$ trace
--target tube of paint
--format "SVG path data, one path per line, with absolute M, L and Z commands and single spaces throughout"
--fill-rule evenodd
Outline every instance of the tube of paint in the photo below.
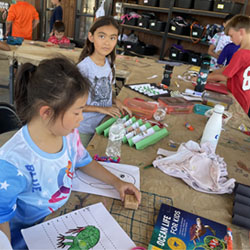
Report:
M 136 148 L 136 149 L 141 150 L 147 147 L 156 143 L 163 138 L 169 134 L 169 133 L 166 128 L 162 128 L 164 129 L 161 129 L 153 134 L 147 137 L 142 140 L 141 140 L 135 144 Z
M 140 119 L 139 119 L 130 126 L 126 128 L 126 133 L 124 137 L 123 138 L 123 143 L 126 143 L 127 141 L 126 135 L 132 132 L 138 128 L 142 125 L 143 125 L 143 121 Z
M 234 205 L 233 209 L 233 213 L 250 219 L 250 215 L 249 210 L 250 212 L 250 206 L 248 206 L 244 204 L 242 204 L 238 202 L 237 201 Z
M 238 214 L 234 214 L 232 219 L 232 223 L 236 225 L 244 227 L 248 229 L 250 229 L 250 219 L 245 217 Z
M 235 201 L 236 204 L 236 202 L 247 205 L 250 207 L 250 197 L 245 196 L 238 193 L 236 193 L 234 201 Z
M 250 187 L 245 185 L 239 184 L 238 185 L 235 192 L 242 195 L 249 197 L 250 197 Z
M 126 139 L 124 139 L 125 143 L 128 142 L 129 139 L 135 136 L 151 127 L 151 124 L 148 122 L 142 125 L 138 128 L 125 135 Z
M 128 140 L 129 146 L 131 146 L 131 147 L 141 140 L 155 133 L 155 132 L 160 130 L 160 128 L 156 125 L 148 129 L 133 137 Z
M 104 136 L 107 137 L 109 136 L 109 132 L 110 128 L 113 123 L 111 125 L 104 130 Z M 129 115 L 126 115 L 126 116 L 122 118 L 122 120 L 124 123 L 129 119 Z

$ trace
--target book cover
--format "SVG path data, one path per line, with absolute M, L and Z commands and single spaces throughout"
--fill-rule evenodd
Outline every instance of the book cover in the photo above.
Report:
M 181 250 L 189 250 L 193 249 L 198 250 L 207 250 L 211 249 L 216 250 L 227 249 L 227 233 L 228 229 L 227 226 L 205 218 L 162 203 L 158 216 L 156 224 L 155 224 L 148 250 L 158 250 L 162 249 Z

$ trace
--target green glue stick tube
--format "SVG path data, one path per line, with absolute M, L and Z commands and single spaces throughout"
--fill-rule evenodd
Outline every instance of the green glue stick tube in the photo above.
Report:
M 148 129 L 133 137 L 129 139 L 128 140 L 129 146 L 131 146 L 131 147 L 136 144 L 136 143 L 149 136 L 155 133 L 155 132 L 160 130 L 160 128 L 156 125 Z
M 141 133 L 151 127 L 151 124 L 148 122 L 142 125 L 138 128 L 125 135 L 126 139 L 125 142 L 128 142 L 128 140 L 137 135 Z
M 135 145 L 136 149 L 141 150 L 147 147 L 156 143 L 163 138 L 169 134 L 169 133 L 166 128 L 163 128 L 151 135 L 136 143 Z
M 104 130 L 112 125 L 118 118 L 115 118 L 113 117 L 109 119 L 108 120 L 101 124 L 95 129 L 97 134 L 99 134 L 99 135 L 103 133 Z
M 109 127 L 104 130 L 104 136 L 107 137 L 109 136 L 109 131 L 113 123 L 109 126 Z M 122 121 L 125 123 L 129 118 L 129 115 L 125 115 L 127 116 L 122 117 Z
M 124 127 L 126 128 L 133 124 L 135 121 L 136 123 L 136 119 L 134 116 L 128 120 L 124 123 Z
M 140 127 L 143 123 L 144 122 L 140 119 L 139 119 L 130 126 L 126 128 L 126 133 L 124 137 L 123 138 L 123 143 L 126 143 L 127 141 L 126 134 L 127 134 Z

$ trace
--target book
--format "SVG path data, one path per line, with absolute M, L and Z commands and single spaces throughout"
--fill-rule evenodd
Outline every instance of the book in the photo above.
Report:
M 227 226 L 219 223 L 171 206 L 162 203 L 152 235 L 148 250 L 172 249 L 179 250 L 189 250 L 193 249 L 200 250 L 207 250 L 211 249 L 216 250 L 227 249 L 228 235 L 227 237 L 228 230 Z

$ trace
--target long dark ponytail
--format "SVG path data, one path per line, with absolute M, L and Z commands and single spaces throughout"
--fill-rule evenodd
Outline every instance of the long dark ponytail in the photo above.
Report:
M 49 106 L 53 111 L 53 116 L 50 121 L 54 121 L 61 113 L 63 115 L 68 108 L 73 105 L 77 98 L 88 94 L 90 87 L 89 80 L 83 77 L 74 63 L 63 57 L 58 57 L 56 58 L 43 60 L 37 67 L 29 63 L 25 63 L 19 68 L 15 84 L 15 100 L 17 113 L 23 125 L 27 124 L 36 115 L 38 115 L 39 108 L 43 105 Z

